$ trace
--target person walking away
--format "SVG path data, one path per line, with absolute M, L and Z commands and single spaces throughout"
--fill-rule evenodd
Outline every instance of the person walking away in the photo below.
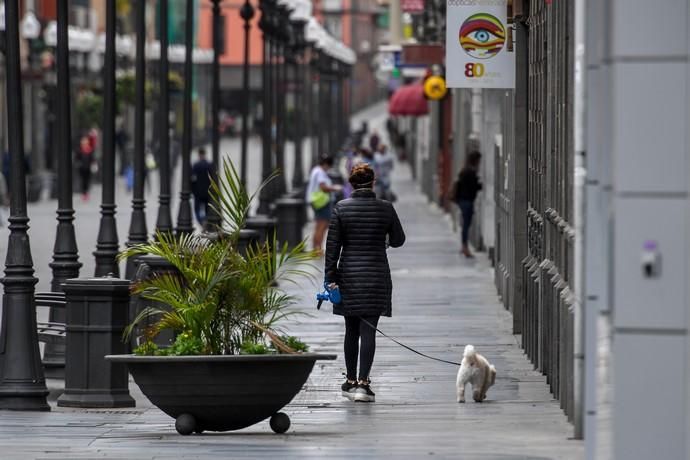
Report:
M 460 209 L 461 217 L 461 239 L 462 243 L 461 252 L 466 258 L 474 258 L 473 254 L 470 252 L 468 243 L 469 233 L 474 213 L 474 202 L 478 193 L 482 188 L 478 175 L 481 157 L 480 152 L 474 151 L 467 156 L 465 165 L 460 171 L 453 188 L 454 192 L 454 200 Z
M 206 158 L 206 151 L 201 147 L 198 151 L 198 160 L 192 165 L 191 185 L 192 193 L 194 197 L 194 206 L 195 216 L 200 226 L 204 227 L 206 222 L 209 199 L 209 190 L 211 183 L 211 175 L 213 172 L 212 164 Z
M 388 147 L 382 143 L 374 156 L 374 161 L 376 165 L 377 176 L 376 187 L 377 196 L 382 199 L 392 202 L 394 202 L 396 198 L 391 189 L 392 183 L 391 176 L 394 165 L 393 155 L 389 153 Z
M 84 134 L 80 139 L 79 146 L 77 152 L 77 158 L 78 172 L 81 183 L 81 190 L 82 200 L 86 202 L 89 198 L 89 194 L 92 170 L 94 146 L 89 136 Z
M 332 200 L 331 193 L 341 190 L 341 187 L 334 185 L 327 172 L 334 164 L 334 158 L 325 154 L 311 171 L 305 199 L 311 206 L 314 213 L 314 228 L 312 238 L 313 249 L 321 255 L 324 236 L 328 228 L 332 210 Z
M 361 148 L 365 138 L 368 132 L 368 124 L 366 121 L 362 121 L 361 126 L 359 130 L 355 131 L 354 136 L 354 144 L 357 149 Z
M 356 158 L 358 153 L 354 146 L 350 146 L 352 147 L 347 148 L 344 155 L 342 155 L 340 161 L 338 165 L 338 171 L 342 178 L 349 177 L 350 172 L 355 163 Z M 348 181 L 343 185 L 342 194 L 344 199 L 349 198 L 352 192 L 352 188 Z
M 88 131 L 87 136 L 91 145 L 92 151 L 95 151 L 98 145 L 98 137 L 99 139 L 98 131 L 96 127 L 93 127 Z
M 342 395 L 350 400 L 366 402 L 375 402 L 375 395 L 370 386 L 370 372 L 374 361 L 376 327 L 381 316 L 392 316 L 392 282 L 386 251 L 388 247 L 401 247 L 405 241 L 405 234 L 393 205 L 389 202 L 377 199 L 373 189 L 376 174 L 368 164 L 360 164 L 353 168 L 349 180 L 354 190 L 350 198 L 336 204 L 330 222 L 325 258 L 325 282 L 332 287 L 338 286 L 342 297 L 341 303 L 334 305 L 332 313 L 345 317 L 344 353 L 347 372 L 345 381 L 341 387 Z M 356 368 L 359 360 L 359 374 Z
M 374 130 L 370 136 L 369 141 L 369 146 L 371 151 L 373 152 L 377 152 L 380 144 L 380 138 L 377 132 L 377 131 Z

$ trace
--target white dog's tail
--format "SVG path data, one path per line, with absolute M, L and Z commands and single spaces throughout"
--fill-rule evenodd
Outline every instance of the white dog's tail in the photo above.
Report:
M 494 366 L 495 365 L 490 365 L 490 376 L 491 382 L 490 380 L 490 385 L 494 385 L 496 376 L 496 370 Z
M 471 345 L 466 345 L 465 350 L 464 348 L 463 358 L 467 360 L 468 363 L 472 366 L 476 364 L 476 353 L 475 348 Z

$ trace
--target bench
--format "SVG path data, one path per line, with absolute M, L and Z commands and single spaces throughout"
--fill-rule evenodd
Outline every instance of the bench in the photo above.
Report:
M 38 341 L 46 344 L 46 349 L 44 353 L 43 363 L 47 376 L 60 377 L 64 369 L 65 363 L 64 351 L 66 342 L 66 325 L 65 321 L 60 322 L 59 319 L 64 319 L 66 314 L 66 301 L 65 294 L 61 292 L 36 292 L 34 296 L 36 308 L 54 308 L 53 312 L 48 321 L 37 321 L 37 327 Z
M 66 324 L 63 322 L 48 322 L 37 321 L 38 340 L 47 344 L 64 344 L 66 336 Z M 58 308 L 65 311 L 66 307 L 65 293 L 43 292 L 37 292 L 35 295 L 35 306 L 38 308 Z

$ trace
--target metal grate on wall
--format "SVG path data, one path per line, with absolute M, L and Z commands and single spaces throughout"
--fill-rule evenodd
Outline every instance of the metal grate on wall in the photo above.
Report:
M 507 92 L 503 105 L 503 133 L 501 145 L 497 146 L 495 167 L 496 231 L 496 285 L 506 308 L 513 312 L 515 332 L 521 334 L 523 348 L 535 367 L 545 375 L 551 390 L 570 418 L 573 412 L 573 296 L 572 289 L 573 255 L 572 205 L 573 196 L 572 95 L 573 55 L 570 42 L 573 31 L 573 2 L 522 1 L 516 26 L 517 52 L 525 52 L 524 59 L 517 58 L 517 85 L 514 93 Z

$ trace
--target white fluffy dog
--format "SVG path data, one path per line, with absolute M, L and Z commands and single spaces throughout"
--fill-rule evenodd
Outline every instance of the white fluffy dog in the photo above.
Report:
M 473 396 L 474 402 L 481 402 L 486 399 L 486 391 L 495 383 L 496 371 L 494 366 L 490 364 L 486 358 L 480 354 L 476 352 L 473 345 L 467 345 L 464 350 L 461 366 L 458 372 L 456 384 L 457 388 L 457 399 L 458 403 L 465 403 L 465 387 L 468 382 L 472 385 Z

